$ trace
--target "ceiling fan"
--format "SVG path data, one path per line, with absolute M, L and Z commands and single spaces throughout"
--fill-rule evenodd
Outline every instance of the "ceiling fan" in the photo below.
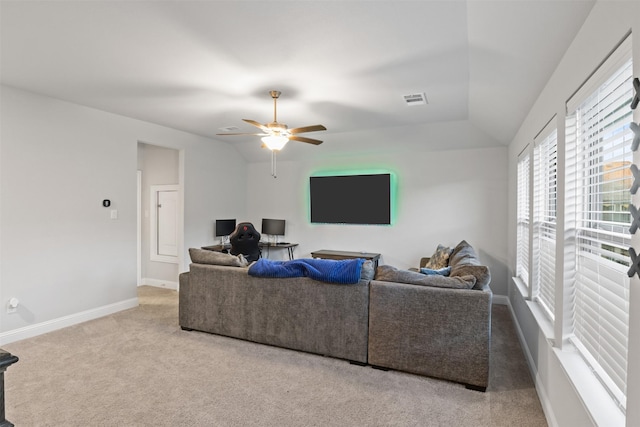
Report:
M 282 92 L 274 90 L 269 92 L 274 101 L 274 117 L 273 122 L 265 124 L 264 125 L 256 121 L 247 119 L 242 120 L 262 130 L 262 133 L 220 133 L 216 135 L 249 135 L 262 136 L 262 140 L 265 146 L 273 151 L 278 151 L 282 149 L 290 139 L 291 140 L 318 145 L 324 141 L 300 136 L 298 134 L 309 132 L 322 131 L 326 130 L 325 126 L 321 125 L 313 125 L 289 129 L 286 124 L 277 122 L 277 100 Z

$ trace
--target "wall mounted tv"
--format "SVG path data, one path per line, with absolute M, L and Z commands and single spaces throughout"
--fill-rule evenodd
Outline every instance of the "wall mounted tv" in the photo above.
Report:
M 391 224 L 391 173 L 379 174 L 340 175 L 328 176 L 310 176 L 310 214 L 312 223 L 368 224 Z

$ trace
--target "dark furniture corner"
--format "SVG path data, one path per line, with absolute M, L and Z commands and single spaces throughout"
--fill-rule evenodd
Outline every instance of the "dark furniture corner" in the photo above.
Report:
M 17 356 L 15 356 L 1 349 L 0 350 L 0 427 L 11 427 L 15 426 L 5 418 L 5 406 L 4 383 L 4 371 L 11 365 L 15 363 L 19 360 Z

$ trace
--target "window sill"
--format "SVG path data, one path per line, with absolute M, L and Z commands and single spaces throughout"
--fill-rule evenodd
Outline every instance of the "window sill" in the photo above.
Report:
M 558 359 L 562 368 L 571 382 L 579 397 L 586 409 L 595 426 L 621 427 L 625 427 L 625 414 L 595 375 L 579 353 L 572 345 L 566 344 L 563 349 L 553 348 L 554 353 Z
M 528 300 L 528 288 L 526 284 L 518 277 L 512 277 L 512 280 L 516 286 L 522 297 L 526 300 Z
M 512 281 L 536 322 L 540 331 L 545 338 L 583 405 L 595 425 L 605 425 L 609 427 L 625 427 L 625 416 L 624 412 L 592 371 L 574 346 L 568 343 L 559 348 L 555 346 L 554 325 L 537 303 L 528 299 L 528 289 L 519 278 L 513 276 Z M 536 387 L 543 387 L 540 383 Z
M 554 346 L 554 327 L 552 321 L 547 316 L 539 305 L 539 304 L 529 299 L 528 294 L 529 290 L 519 277 L 513 277 L 512 279 L 530 311 L 531 312 L 544 336 L 551 346 Z

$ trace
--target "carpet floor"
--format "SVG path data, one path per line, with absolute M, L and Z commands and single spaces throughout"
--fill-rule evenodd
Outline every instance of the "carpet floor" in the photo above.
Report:
M 17 426 L 370 426 L 547 426 L 546 421 L 506 305 L 494 305 L 492 320 L 492 348 L 490 384 L 486 393 L 468 390 L 460 384 L 394 371 L 382 371 L 330 358 L 199 332 L 183 332 L 178 325 L 177 292 L 170 290 L 144 286 L 139 288 L 139 307 L 7 345 L 2 348 L 19 357 L 19 361 L 5 372 L 6 417 Z

